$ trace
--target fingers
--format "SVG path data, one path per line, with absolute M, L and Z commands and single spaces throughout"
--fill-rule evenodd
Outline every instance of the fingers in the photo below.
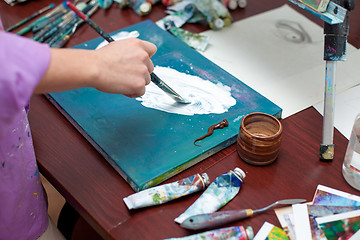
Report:
M 156 45 L 153 44 L 153 43 L 146 41 L 142 41 L 143 46 L 145 51 L 149 54 L 149 57 L 151 57 L 156 53 L 157 49 Z
M 146 74 L 145 79 L 145 85 L 146 85 L 150 84 L 151 80 L 151 75 L 150 74 Z
M 146 63 L 145 63 L 148 69 L 149 74 L 146 74 L 145 79 L 145 83 L 146 85 L 150 84 L 151 80 L 151 77 L 150 72 L 151 74 L 154 70 L 154 66 L 153 63 L 150 58 L 156 53 L 157 49 L 156 45 L 153 44 L 153 43 L 146 41 L 142 41 L 143 48 L 147 53 L 149 57 L 149 58 L 146 59 Z
M 94 86 L 99 90 L 105 92 L 122 94 L 129 97 L 137 97 L 142 96 L 145 92 L 145 86 L 151 82 L 151 74 L 154 69 L 154 65 L 151 59 L 152 56 L 156 53 L 157 47 L 152 43 L 138 39 L 123 39 L 109 44 L 106 46 L 95 51 L 96 59 L 97 72 L 98 80 L 93 82 Z

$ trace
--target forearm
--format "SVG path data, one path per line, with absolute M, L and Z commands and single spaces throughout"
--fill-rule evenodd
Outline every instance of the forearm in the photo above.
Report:
M 62 91 L 78 88 L 85 87 L 90 87 L 97 77 L 96 58 L 96 54 L 92 53 L 92 51 L 79 49 L 51 49 L 51 58 L 50 63 L 48 69 L 46 73 L 35 89 L 33 93 L 44 93 Z
M 97 50 L 67 49 L 51 49 L 51 60 L 47 71 L 35 90 L 34 93 L 44 93 L 58 91 L 62 91 L 84 87 L 93 87 L 101 91 L 109 93 L 122 94 L 131 97 L 137 97 L 145 94 L 145 85 L 150 83 L 150 74 L 154 68 L 153 64 L 150 58 L 156 51 L 156 46 L 151 43 L 136 39 L 128 39 L 114 42 L 106 46 Z

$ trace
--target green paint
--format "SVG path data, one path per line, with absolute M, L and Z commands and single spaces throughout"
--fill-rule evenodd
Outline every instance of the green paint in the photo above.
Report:
M 154 194 L 153 198 L 153 202 L 156 204 L 160 204 L 161 203 L 160 199 L 160 195 L 157 193 L 155 194 Z

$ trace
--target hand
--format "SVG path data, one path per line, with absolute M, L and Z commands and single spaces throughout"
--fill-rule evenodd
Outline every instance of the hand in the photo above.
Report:
M 151 82 L 150 73 L 154 70 L 154 66 L 150 58 L 154 55 L 157 49 L 155 45 L 149 42 L 134 38 L 130 38 L 109 43 L 108 45 L 95 51 L 97 61 L 96 65 L 98 72 L 98 79 L 94 81 L 94 87 L 101 91 L 112 93 L 120 93 L 129 97 L 135 97 L 142 96 L 145 92 L 145 86 Z
M 44 93 L 69 90 L 84 87 L 92 87 L 96 88 L 100 91 L 111 93 L 122 94 L 129 97 L 135 97 L 142 96 L 145 92 L 145 86 L 150 83 L 150 73 L 155 69 L 150 58 L 154 55 L 157 49 L 155 45 L 149 42 L 134 38 L 112 42 L 104 47 L 97 50 L 69 49 L 51 49 L 51 60 L 47 71 L 35 89 L 33 93 Z

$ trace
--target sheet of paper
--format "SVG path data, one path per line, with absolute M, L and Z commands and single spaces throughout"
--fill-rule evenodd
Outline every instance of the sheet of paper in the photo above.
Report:
M 236 22 L 220 31 L 209 30 L 201 33 L 210 37 L 210 45 L 203 55 L 257 91 L 275 103 L 283 109 L 283 119 L 324 99 L 325 69 L 325 63 L 323 59 L 324 37 L 322 28 L 296 11 L 288 5 L 283 5 L 282 7 Z M 356 65 L 360 62 L 360 57 L 356 48 L 348 44 L 347 55 L 347 61 L 338 63 L 337 75 L 338 79 L 337 90 L 341 92 L 360 83 L 360 78 L 355 77 L 360 73 L 360 69 Z
M 311 234 L 310 221 L 308 216 L 307 205 L 308 204 L 296 204 L 292 206 L 294 217 L 294 221 L 295 229 L 296 239 L 309 240 L 313 239 L 312 238 Z
M 272 239 L 285 240 L 289 240 L 284 230 L 268 222 L 264 222 L 264 223 L 254 238 L 254 240 L 265 240 Z
M 285 231 L 286 232 L 289 239 L 292 240 L 296 240 L 295 236 L 293 212 L 292 210 L 292 206 L 287 206 L 289 207 L 278 208 L 274 210 L 277 217 L 279 221 L 281 226 Z

